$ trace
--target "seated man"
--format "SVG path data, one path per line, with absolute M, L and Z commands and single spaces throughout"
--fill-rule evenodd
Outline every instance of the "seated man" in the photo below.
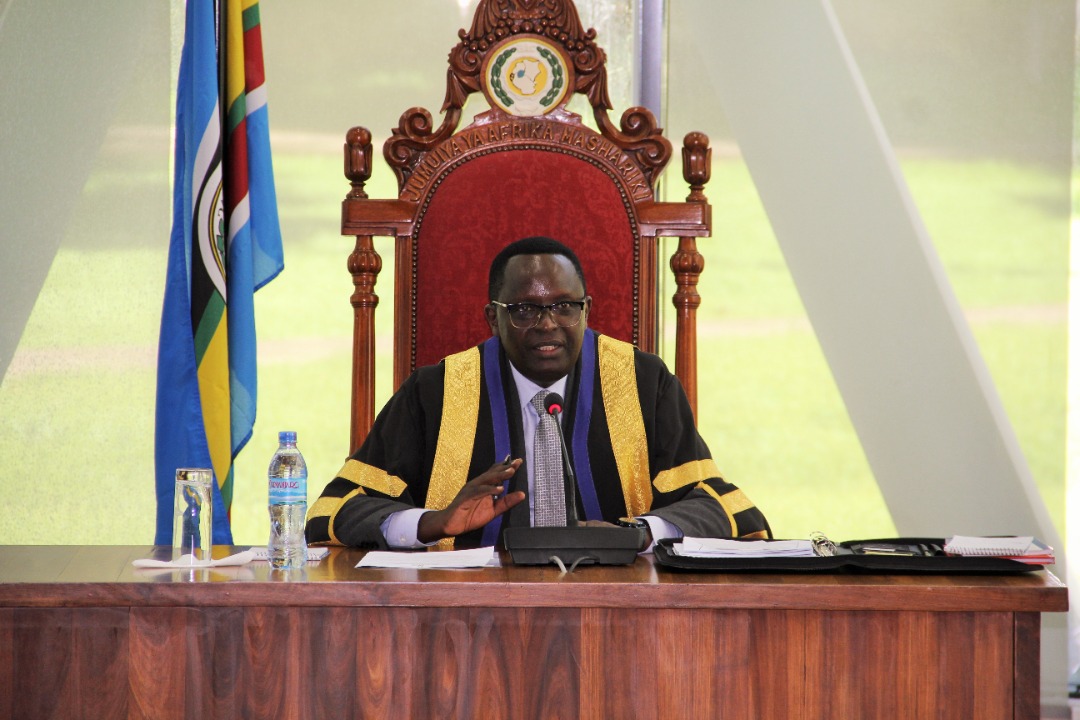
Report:
M 483 308 L 493 337 L 481 345 L 418 370 L 405 381 L 379 415 L 362 447 L 350 458 L 308 513 L 307 542 L 369 548 L 418 548 L 441 541 L 446 546 L 469 547 L 498 544 L 505 526 L 530 526 L 537 517 L 533 446 L 540 415 L 529 401 L 544 388 L 566 397 L 562 423 L 578 486 L 573 499 L 562 512 L 592 524 L 640 519 L 647 523 L 648 547 L 661 538 L 688 536 L 719 537 L 769 537 L 767 520 L 739 489 L 723 480 L 696 426 L 682 387 L 660 358 L 586 328 L 591 303 L 580 262 L 569 248 L 549 238 L 527 238 L 507 246 L 495 258 L 489 271 L 489 304 Z

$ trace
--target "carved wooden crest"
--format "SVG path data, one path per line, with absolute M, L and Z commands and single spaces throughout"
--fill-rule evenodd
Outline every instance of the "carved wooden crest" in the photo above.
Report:
M 603 157 L 627 176 L 632 164 L 641 181 L 632 183 L 640 188 L 630 193 L 640 200 L 643 187 L 651 199 L 656 181 L 672 154 L 671 146 L 647 109 L 638 107 L 625 111 L 617 128 L 607 115 L 611 107 L 607 87 L 605 52 L 595 44 L 595 29 L 584 30 L 572 0 L 480 0 L 471 29 L 459 31 L 460 42 L 450 51 L 443 122 L 435 129 L 431 114 L 424 108 L 407 109 L 384 147 L 385 158 L 397 176 L 402 199 L 416 200 L 419 184 L 414 176 L 425 165 L 429 171 L 463 148 L 464 139 L 448 147 L 446 143 L 457 131 L 462 109 L 470 94 L 483 93 L 492 109 L 477 119 L 473 126 L 492 124 L 514 131 L 555 135 L 554 131 L 537 124 L 506 125 L 509 121 L 531 118 L 582 127 L 578 139 L 559 131 L 566 144 L 588 144 L 592 153 L 603 147 Z M 592 108 L 599 135 L 582 125 L 579 117 L 564 109 L 573 94 L 584 94 Z M 432 154 L 442 156 L 433 164 Z
M 485 60 L 495 47 L 501 47 L 506 40 L 521 35 L 530 35 L 560 47 L 569 59 L 576 79 L 573 91 L 586 94 L 592 106 L 611 110 L 606 81 L 606 55 L 595 43 L 595 29 L 583 30 L 576 8 L 570 0 L 481 0 L 474 17 L 473 26 L 469 31 L 459 31 L 461 41 L 450 53 L 450 71 L 443 111 L 462 107 L 468 95 L 481 89 L 481 76 Z

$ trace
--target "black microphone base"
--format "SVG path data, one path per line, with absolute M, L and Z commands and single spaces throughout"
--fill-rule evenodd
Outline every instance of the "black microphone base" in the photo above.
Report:
M 553 563 L 556 556 L 567 566 L 575 564 L 624 565 L 633 563 L 645 540 L 645 530 L 641 528 L 574 526 L 550 527 L 513 527 L 505 529 L 503 537 L 504 545 L 509 552 L 514 563 L 521 565 L 539 565 Z

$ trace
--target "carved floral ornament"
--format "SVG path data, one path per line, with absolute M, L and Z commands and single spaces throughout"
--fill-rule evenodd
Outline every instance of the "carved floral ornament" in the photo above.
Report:
M 489 128 L 475 129 L 492 122 L 499 124 L 498 140 L 508 140 L 502 129 L 506 120 L 543 120 L 576 126 L 572 131 L 547 131 L 551 137 L 537 137 L 535 126 L 510 124 L 510 138 L 559 145 L 570 152 L 583 150 L 589 159 L 613 169 L 635 201 L 652 198 L 652 188 L 671 155 L 671 146 L 658 127 L 655 118 L 644 108 L 628 108 L 617 126 L 608 115 L 611 105 L 607 92 L 606 55 L 595 43 L 596 30 L 584 30 L 572 0 L 480 0 L 470 30 L 459 30 L 459 43 L 451 50 L 442 121 L 437 125 L 429 112 L 422 108 L 406 109 L 383 148 L 386 161 L 397 176 L 402 199 L 416 199 L 432 172 L 470 151 L 475 151 L 481 140 L 490 147 L 495 141 Z M 481 92 L 493 109 L 456 135 L 464 105 L 470 93 Z M 600 135 L 596 137 L 581 124 L 581 119 L 564 108 L 575 93 L 587 97 Z M 354 183 L 353 197 L 359 197 L 363 190 Z M 631 173 L 630 164 L 638 166 L 637 173 Z
M 460 43 L 449 53 L 450 74 L 443 111 L 461 108 L 470 92 L 483 91 L 493 106 L 510 112 L 497 92 L 489 92 L 487 87 L 494 85 L 489 69 L 502 57 L 504 66 L 531 53 L 541 66 L 562 66 L 565 96 L 578 92 L 586 93 L 593 107 L 612 108 L 607 93 L 604 52 L 595 44 L 595 29 L 584 30 L 572 0 L 480 0 L 470 29 L 459 31 Z M 518 48 L 517 58 L 507 58 L 508 46 L 517 46 L 514 40 L 527 36 L 530 42 Z M 523 78 L 537 71 L 537 67 L 526 64 L 516 69 L 524 72 Z M 498 79 L 505 90 L 507 83 L 502 77 Z
M 619 179 L 634 201 L 652 199 L 651 183 L 638 164 L 625 150 L 609 139 L 583 125 L 548 120 L 541 118 L 512 118 L 504 121 L 487 123 L 466 128 L 426 153 L 421 161 L 416 164 L 402 188 L 401 198 L 415 202 L 423 197 L 426 188 L 451 166 L 477 154 L 513 147 L 515 143 L 526 142 L 532 148 L 575 154 L 587 158 L 598 166 L 607 168 L 611 175 Z

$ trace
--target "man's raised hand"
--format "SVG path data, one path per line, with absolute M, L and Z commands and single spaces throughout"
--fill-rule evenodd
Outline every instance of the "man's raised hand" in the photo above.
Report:
M 497 463 L 477 477 L 465 484 L 447 508 L 423 514 L 419 521 L 417 537 L 421 542 L 430 543 L 445 537 L 453 537 L 484 526 L 494 518 L 510 509 L 526 498 L 525 493 L 520 491 L 503 493 L 505 484 L 515 473 L 523 462 L 520 458 L 503 463 Z

